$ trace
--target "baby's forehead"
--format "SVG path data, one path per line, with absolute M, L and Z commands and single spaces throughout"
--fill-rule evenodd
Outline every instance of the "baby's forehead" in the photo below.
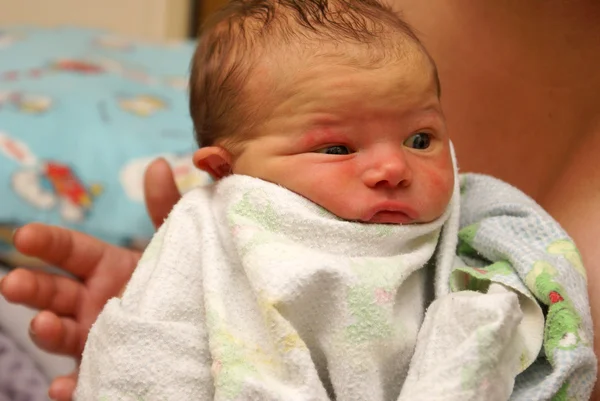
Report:
M 248 82 L 253 89 L 250 93 L 267 89 L 271 93 L 279 92 L 292 95 L 299 91 L 306 91 L 313 83 L 323 86 L 324 90 L 344 92 L 340 81 L 353 80 L 365 81 L 365 85 L 375 85 L 372 89 L 376 91 L 387 85 L 391 87 L 395 85 L 401 87 L 413 82 L 421 85 L 425 92 L 431 86 L 439 96 L 439 82 L 435 65 L 419 44 L 405 40 L 404 43 L 397 43 L 394 49 L 376 49 L 360 44 L 338 44 L 316 43 L 299 48 L 291 46 L 273 47 L 264 51 L 252 69 Z
M 322 46 L 307 46 L 296 50 L 293 46 L 273 47 L 263 50 L 252 66 L 243 88 L 243 95 L 239 99 L 253 125 L 279 125 L 289 122 L 289 118 L 307 120 L 307 115 L 328 115 L 358 123 L 368 117 L 378 122 L 394 118 L 397 122 L 400 115 L 422 109 L 425 103 L 434 104 L 435 108 L 439 107 L 439 90 L 434 66 L 426 53 L 415 45 L 383 54 L 356 46 L 323 44 Z M 363 116 L 357 120 L 358 115 Z
M 410 71 L 397 79 L 393 74 L 402 74 L 402 65 L 389 64 L 376 71 L 324 63 L 296 71 L 294 80 L 285 80 L 272 86 L 262 85 L 260 91 L 253 91 L 248 100 L 255 106 L 259 104 L 265 105 L 253 116 L 262 127 L 271 127 L 261 134 L 273 133 L 280 136 L 286 132 L 297 132 L 294 128 L 310 129 L 318 127 L 339 130 L 367 129 L 374 132 L 380 130 L 387 132 L 443 124 L 443 118 L 436 87 L 432 78 L 426 74 L 414 75 Z
M 307 60 L 315 60 L 322 59 L 334 62 L 344 62 L 362 66 L 375 66 L 384 63 L 418 58 L 415 56 L 424 56 L 430 63 L 432 62 L 423 46 L 419 42 L 402 32 L 393 31 L 379 37 L 374 37 L 369 41 L 328 38 L 315 35 L 299 36 L 291 38 L 280 37 L 280 33 L 271 33 L 270 41 L 263 38 L 256 41 L 261 43 L 260 49 L 255 49 L 255 55 L 260 53 L 263 58 L 275 61 L 279 58 L 283 58 L 286 63 L 294 59 Z

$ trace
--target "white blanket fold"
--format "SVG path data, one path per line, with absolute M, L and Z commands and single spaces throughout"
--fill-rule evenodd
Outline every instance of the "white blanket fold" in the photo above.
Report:
M 486 366 L 490 374 L 501 371 L 501 396 L 489 400 L 505 399 L 512 386 L 520 352 L 503 352 L 513 347 L 512 338 L 520 322 L 519 305 L 514 294 L 476 294 L 483 302 L 470 306 L 468 294 L 455 295 L 451 302 L 434 304 L 426 330 L 419 334 L 434 287 L 427 270 L 436 264 L 449 275 L 455 258 L 458 188 L 449 209 L 435 222 L 418 225 L 375 225 L 343 221 L 300 196 L 274 184 L 243 176 L 231 176 L 212 186 L 193 190 L 182 199 L 152 240 L 122 298 L 110 300 L 91 331 L 83 357 L 76 399 L 137 400 L 281 400 L 396 401 L 400 395 L 405 379 L 409 378 L 401 399 L 426 399 L 427 392 L 440 393 L 420 379 L 430 368 L 432 347 L 417 345 L 417 360 L 412 360 L 418 336 L 441 338 L 439 353 L 462 362 L 480 345 L 463 340 L 484 334 L 497 337 L 498 366 Z M 448 320 L 434 317 L 452 310 L 459 337 L 445 336 Z M 445 371 L 434 380 L 448 380 L 448 388 L 456 387 L 456 379 Z

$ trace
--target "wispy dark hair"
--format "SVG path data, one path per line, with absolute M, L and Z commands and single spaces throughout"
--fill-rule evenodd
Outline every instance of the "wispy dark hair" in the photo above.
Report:
M 251 117 L 256 116 L 248 95 L 244 91 L 245 84 L 252 69 L 260 59 L 260 55 L 269 48 L 290 48 L 294 45 L 310 43 L 353 44 L 361 45 L 382 57 L 389 57 L 391 53 L 398 54 L 406 44 L 398 38 L 403 37 L 415 43 L 426 53 L 413 31 L 394 11 L 376 0 L 231 0 L 222 10 L 217 13 L 204 25 L 192 63 L 190 82 L 190 112 L 193 120 L 197 143 L 201 146 L 212 146 L 225 139 L 235 138 L 252 128 Z

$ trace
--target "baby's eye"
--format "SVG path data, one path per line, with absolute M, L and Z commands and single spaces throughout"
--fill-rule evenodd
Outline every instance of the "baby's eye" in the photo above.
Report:
M 347 155 L 353 152 L 348 148 L 348 147 L 340 145 L 334 145 L 336 146 L 332 146 L 320 149 L 315 152 L 319 153 L 333 155 Z
M 407 139 L 404 143 L 404 145 L 414 149 L 421 150 L 427 149 L 430 146 L 431 138 L 430 134 L 424 133 L 418 133 L 413 135 Z

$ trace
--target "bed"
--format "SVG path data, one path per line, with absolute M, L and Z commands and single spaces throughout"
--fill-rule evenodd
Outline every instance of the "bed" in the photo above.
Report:
M 209 177 L 193 168 L 190 155 L 196 149 L 187 107 L 187 74 L 194 43 L 186 41 L 159 44 L 136 41 L 101 31 L 65 27 L 46 29 L 14 26 L 0 28 L 0 258 L 0 275 L 16 265 L 43 268 L 43 264 L 19 254 L 12 248 L 10 238 L 14 228 L 32 221 L 37 221 L 77 229 L 118 245 L 140 247 L 146 244 L 153 231 L 143 205 L 142 176 L 148 162 L 160 155 L 173 165 L 179 188 L 183 191 L 209 182 Z M 69 359 L 52 357 L 36 350 L 28 338 L 27 327 L 33 311 L 9 305 L 0 298 L 0 400 L 45 399 L 45 395 L 33 394 L 38 382 L 43 389 L 55 375 L 67 373 L 73 365 Z M 15 384 L 25 382 L 32 398 L 20 398 Z

